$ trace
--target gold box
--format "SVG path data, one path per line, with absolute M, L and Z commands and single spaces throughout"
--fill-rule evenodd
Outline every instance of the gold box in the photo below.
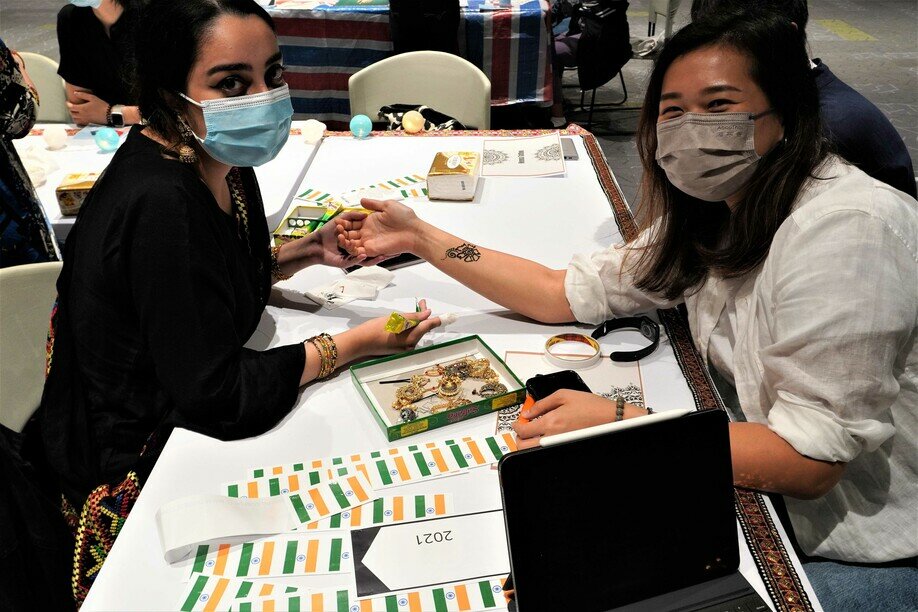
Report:
M 479 153 L 468 151 L 449 151 L 436 153 L 427 176 L 428 197 L 432 200 L 468 201 L 474 199 L 481 170 L 481 162 Z
M 67 216 L 72 216 L 78 214 L 80 208 L 85 198 L 94 185 L 99 174 L 94 172 L 86 173 L 74 173 L 66 175 L 55 191 L 61 214 Z

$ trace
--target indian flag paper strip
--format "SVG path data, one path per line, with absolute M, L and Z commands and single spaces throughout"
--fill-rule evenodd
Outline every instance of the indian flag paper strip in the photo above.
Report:
M 475 612 L 507 609 L 502 587 L 502 579 L 493 578 L 482 580 L 465 582 L 438 587 L 420 589 L 389 595 L 357 600 L 351 607 L 349 612 Z
M 457 462 L 465 462 L 467 467 L 471 468 L 494 464 L 504 455 L 516 450 L 516 441 L 512 434 L 508 432 L 489 436 L 454 441 L 448 440 L 446 444 Z
M 231 482 L 223 485 L 222 489 L 228 497 L 249 498 L 260 498 L 287 494 L 301 491 L 332 479 L 329 469 L 318 469 L 320 470 L 294 471 L 265 477 L 255 476 L 252 480 Z M 263 470 L 253 470 L 257 473 Z
M 377 451 L 362 453 L 353 453 L 349 455 L 306 460 L 301 462 L 253 469 L 251 474 L 252 478 L 260 478 L 278 476 L 284 474 L 319 471 L 327 476 L 330 470 L 361 463 L 366 463 L 369 459 L 384 455 L 393 456 L 401 453 L 400 446 Z
M 316 531 L 359 528 L 445 516 L 453 513 L 452 496 L 447 494 L 429 494 L 410 496 L 394 496 L 377 498 L 371 502 L 306 525 L 304 529 Z
M 234 600 L 257 597 L 266 597 L 275 596 L 285 593 L 302 593 L 306 591 L 297 587 L 276 584 L 203 575 L 194 575 L 176 608 L 184 612 L 209 612 L 229 609 Z
M 425 187 L 410 187 L 397 190 L 401 195 L 406 198 L 415 197 L 413 198 L 428 197 L 428 189 Z
M 312 188 L 306 188 L 294 198 L 297 200 L 313 203 L 328 204 L 332 204 L 336 202 L 332 194 L 327 192 Z
M 356 473 L 288 496 L 293 511 L 299 524 L 309 523 L 340 512 L 366 503 L 376 497 L 375 490 L 370 483 L 362 474 Z
M 297 612 L 350 612 L 352 596 L 348 590 L 342 588 L 334 591 L 316 591 L 304 594 L 287 594 L 270 598 L 260 598 L 234 602 L 233 607 L 233 612 L 278 612 L 282 611 Z
M 417 174 L 413 174 L 381 182 L 376 185 L 381 188 L 400 189 L 406 187 L 411 187 L 426 186 L 426 177 Z
M 262 497 L 271 486 L 278 491 L 284 490 L 283 474 L 308 472 L 311 479 L 335 478 L 355 473 L 353 469 L 367 477 L 376 488 L 396 486 L 424 478 L 437 477 L 450 473 L 496 462 L 504 454 L 517 448 L 512 434 L 504 433 L 485 437 L 450 439 L 394 447 L 373 451 L 254 469 L 251 473 L 256 480 L 268 476 L 267 481 L 253 484 L 249 480 L 224 486 L 236 486 L 231 492 L 241 496 L 247 493 Z M 279 481 L 270 486 L 270 478 L 275 478 Z M 323 469 L 327 471 L 313 475 Z
M 218 543 L 198 546 L 192 570 L 193 574 L 243 578 L 261 578 L 279 576 L 292 576 L 352 572 L 350 540 L 334 534 L 317 534 L 313 536 L 283 536 L 239 544 Z
M 420 449 L 413 452 L 407 452 L 390 456 L 383 456 L 373 459 L 369 463 L 337 468 L 332 473 L 338 477 L 352 473 L 359 473 L 367 476 L 373 487 L 377 490 L 455 474 L 460 472 L 454 470 L 455 462 L 447 460 L 444 450 L 434 449 L 433 451 L 426 449 Z

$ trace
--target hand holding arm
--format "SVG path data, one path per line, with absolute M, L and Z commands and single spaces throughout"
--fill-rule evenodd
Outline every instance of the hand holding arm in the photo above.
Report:
M 395 201 L 384 201 L 365 199 L 360 203 L 374 213 L 362 219 L 341 219 L 337 224 L 339 232 L 339 244 L 353 254 L 370 257 L 410 252 L 428 261 L 437 268 L 478 293 L 512 310 L 539 321 L 550 323 L 569 322 L 575 320 L 564 290 L 565 270 L 553 270 L 532 261 L 477 246 L 441 230 L 419 219 L 411 209 Z
M 107 120 L 106 116 L 108 108 L 108 103 L 90 92 L 78 89 L 68 84 L 67 89 L 67 106 L 73 120 L 78 125 L 86 125 L 90 124 L 107 125 Z
M 107 115 L 109 107 L 109 103 L 95 95 L 90 91 L 82 89 L 67 83 L 65 87 L 67 100 L 67 106 L 75 123 L 79 125 L 95 124 L 100 125 L 107 125 L 108 121 Z M 138 106 L 123 106 L 122 114 L 125 125 L 132 125 L 140 123 L 141 119 Z
M 334 223 L 325 223 L 319 230 L 282 245 L 277 254 L 278 265 L 282 273 L 289 276 L 310 266 L 320 264 L 340 268 L 362 263 L 367 260 L 365 256 L 348 256 L 339 249 L 336 234 L 336 227 Z M 363 213 L 353 212 L 345 212 L 339 215 L 342 219 L 359 219 L 363 217 Z

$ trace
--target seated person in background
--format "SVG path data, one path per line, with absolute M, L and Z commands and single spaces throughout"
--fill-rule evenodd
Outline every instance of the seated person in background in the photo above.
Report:
M 57 31 L 60 52 L 59 75 L 64 79 L 69 109 L 74 122 L 79 125 L 95 124 L 119 127 L 140 123 L 140 115 L 133 92 L 131 73 L 133 41 L 137 29 L 141 0 L 72 0 L 58 12 Z
M 458 34 L 460 18 L 459 0 L 389 0 L 389 16 L 390 34 L 395 54 L 414 51 L 433 50 L 459 55 Z
M 651 214 L 637 239 L 590 255 L 576 255 L 566 270 L 552 270 L 534 262 L 474 245 L 420 220 L 411 209 L 397 202 L 364 201 L 375 212 L 362 220 L 346 219 L 339 224 L 339 244 L 363 257 L 410 251 L 492 301 L 540 321 L 597 323 L 685 302 L 694 343 L 707 362 L 735 386 L 746 421 L 729 424 L 735 485 L 784 495 L 799 544 L 805 553 L 851 564 L 823 562 L 828 571 L 809 576 L 826 609 L 839 609 L 835 597 L 846 598 L 851 609 L 903 609 L 915 584 L 918 547 L 918 453 L 916 449 L 918 277 L 918 208 L 914 199 L 873 179 L 829 151 L 821 132 L 818 98 L 802 38 L 788 19 L 768 10 L 696 21 L 675 34 L 663 48 L 650 77 L 636 141 L 645 172 L 642 204 Z M 617 413 L 614 403 L 598 395 L 562 390 L 536 403 L 516 429 L 522 448 L 537 445 L 539 437 L 612 421 Z M 447 251 L 460 245 L 479 254 L 474 258 L 446 258 Z M 627 404 L 623 418 L 640 417 L 647 411 Z M 850 570 L 858 572 L 858 579 L 838 578 Z
M 0 39 L 0 161 L 0 220 L 0 267 L 59 260 L 59 255 L 55 238 L 28 175 L 11 140 L 27 136 L 35 121 L 39 98 L 35 87 L 28 75 L 20 55 L 8 49 Z
M 26 433 L 39 436 L 50 468 L 69 503 L 79 509 L 93 487 L 123 479 L 137 464 L 141 450 L 155 457 L 173 427 L 183 427 L 222 439 L 239 439 L 267 432 L 292 409 L 302 385 L 330 376 L 337 366 L 362 357 L 404 351 L 440 322 L 425 309 L 404 316 L 422 321 L 409 331 L 394 335 L 385 330 L 386 317 L 372 319 L 333 336 L 327 334 L 261 352 L 243 347 L 257 327 L 274 282 L 313 264 L 341 267 L 362 261 L 341 256 L 333 225 L 273 249 L 253 166 L 270 161 L 286 142 L 293 113 L 271 17 L 253 0 L 151 0 L 143 12 L 145 26 L 138 40 L 139 103 L 148 124 L 135 126 L 87 197 L 65 247 L 51 361 L 39 412 Z M 219 118 L 226 110 L 247 128 L 241 136 Z
M 824 132 L 837 153 L 872 177 L 917 198 L 914 169 L 908 150 L 900 135 L 880 109 L 840 79 L 819 58 L 810 60 L 819 96 L 821 117 Z M 782 14 L 793 22 L 806 44 L 806 27 L 808 19 L 808 8 L 806 0 L 766 0 L 762 4 Z M 691 7 L 692 21 L 728 11 L 744 10 L 749 4 L 748 0 L 694 0 Z
M 555 0 L 552 4 L 551 11 L 554 27 L 553 64 L 553 104 L 551 108 L 551 121 L 554 128 L 564 127 L 567 123 L 564 113 L 562 79 L 564 69 L 577 67 L 581 90 L 589 90 L 603 85 L 613 78 L 631 57 L 630 33 L 626 13 L 629 3 L 625 0 L 587 0 L 583 2 L 572 2 L 568 0 Z

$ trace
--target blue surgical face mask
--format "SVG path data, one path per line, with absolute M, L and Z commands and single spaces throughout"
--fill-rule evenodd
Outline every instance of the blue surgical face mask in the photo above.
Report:
M 243 167 L 262 165 L 276 157 L 288 139 L 293 112 L 288 86 L 284 85 L 275 89 L 261 93 L 235 97 L 196 101 L 180 93 L 183 98 L 202 109 L 207 133 L 203 139 L 195 135 L 206 152 L 216 160 L 229 165 Z
M 70 0 L 70 3 L 78 7 L 88 7 L 96 9 L 100 7 L 102 3 L 102 0 Z

